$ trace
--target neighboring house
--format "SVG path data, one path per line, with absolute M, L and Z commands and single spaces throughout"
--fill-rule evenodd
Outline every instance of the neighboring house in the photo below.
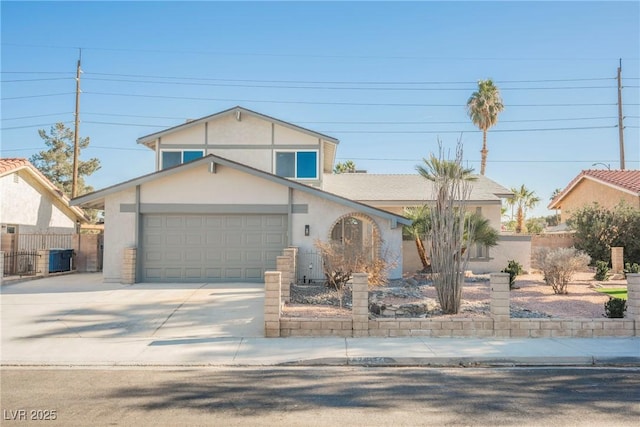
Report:
M 73 205 L 105 210 L 104 275 L 106 281 L 120 281 L 122 277 L 123 255 L 126 248 L 136 247 L 136 275 L 138 281 L 208 281 L 217 280 L 260 281 L 266 270 L 274 269 L 276 257 L 288 246 L 297 246 L 301 253 L 315 251 L 315 241 L 348 240 L 387 258 L 394 267 L 390 272 L 390 278 L 400 278 L 403 272 L 402 227 L 411 221 L 402 216 L 402 205 L 423 203 L 415 197 L 426 192 L 425 179 L 413 180 L 420 185 L 409 199 L 397 198 L 391 185 L 381 189 L 377 199 L 348 194 L 350 187 L 338 183 L 349 178 L 332 175 L 339 140 L 241 107 L 234 108 L 139 138 L 137 142 L 155 151 L 155 172 L 72 200 Z M 485 178 L 475 192 L 478 196 L 477 206 L 497 216 L 491 221 L 499 225 L 500 197 L 511 193 Z M 371 179 L 364 187 L 376 189 L 377 175 L 349 173 Z
M 36 168 L 25 158 L 1 158 L 0 163 L 0 222 L 3 251 L 13 251 L 24 248 L 17 237 L 36 234 L 43 235 L 70 235 L 76 233 L 79 225 L 86 223 L 87 219 L 80 208 L 69 205 L 69 199 Z
M 636 209 L 640 209 L 640 170 L 584 170 L 571 181 L 564 190 L 555 197 L 548 206 L 549 209 L 561 211 L 560 223 L 565 223 L 575 211 L 595 203 L 607 209 L 613 209 L 622 202 Z

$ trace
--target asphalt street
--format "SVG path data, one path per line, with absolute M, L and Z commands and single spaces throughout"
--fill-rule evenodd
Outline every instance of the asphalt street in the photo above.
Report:
M 54 368 L 5 368 L 1 371 L 2 425 L 127 426 L 277 426 L 555 426 L 636 426 L 640 416 L 640 368 L 436 368 L 334 367 L 167 368 L 55 369 Z

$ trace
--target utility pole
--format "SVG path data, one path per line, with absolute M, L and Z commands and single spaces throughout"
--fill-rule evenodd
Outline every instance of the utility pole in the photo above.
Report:
M 624 141 L 624 132 L 622 106 L 622 94 L 621 71 L 621 57 L 619 61 L 619 66 L 617 70 L 618 96 L 618 119 L 619 137 L 620 159 L 620 169 L 623 170 L 625 169 Z
M 80 85 L 81 63 L 81 49 L 79 49 L 79 57 L 77 63 L 76 86 L 75 111 L 75 119 L 74 142 L 73 172 L 72 183 L 72 198 L 77 197 L 78 187 L 78 176 L 79 154 L 79 119 L 80 97 Z

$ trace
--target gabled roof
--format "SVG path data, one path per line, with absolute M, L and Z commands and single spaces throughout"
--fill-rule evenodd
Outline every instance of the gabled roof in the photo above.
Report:
M 395 223 L 410 225 L 412 221 L 404 217 L 334 194 L 285 178 L 236 162 L 211 154 L 202 158 L 186 163 L 152 173 L 72 199 L 70 203 L 74 206 L 83 206 L 91 208 L 103 208 L 105 197 L 151 181 L 173 175 L 194 168 L 209 164 L 225 166 L 297 190 L 350 207 L 356 210 L 390 220 Z
M 640 170 L 583 170 L 580 174 L 573 179 L 562 192 L 561 192 L 552 200 L 548 206 L 549 209 L 557 209 L 561 207 L 561 202 L 578 184 L 584 180 L 590 180 L 615 188 L 619 190 L 636 196 L 640 196 Z
M 326 191 L 351 199 L 366 202 L 396 202 L 409 205 L 416 203 L 423 204 L 434 199 L 434 184 L 417 174 L 399 174 L 395 175 L 358 173 L 344 173 L 342 174 L 326 174 L 323 178 L 323 186 Z M 490 179 L 480 175 L 474 175 L 475 180 L 471 182 L 470 202 L 485 202 L 498 201 L 502 198 L 512 197 L 513 193 Z
M 248 109 L 240 106 L 235 107 L 207 116 L 197 119 L 157 132 L 137 138 L 137 144 L 143 144 L 150 148 L 153 148 L 152 143 L 158 138 L 171 133 L 191 127 L 228 115 L 235 114 L 238 112 L 256 117 L 279 124 L 285 127 L 305 133 L 325 140 L 338 145 L 339 140 L 333 137 L 304 128 Z
M 34 166 L 25 158 L 0 158 L 0 177 L 22 171 L 26 173 L 42 186 L 53 198 L 58 199 L 63 206 L 70 211 L 70 214 L 84 223 L 88 222 L 88 219 L 80 208 L 70 205 L 70 199 L 58 188 L 39 170 Z

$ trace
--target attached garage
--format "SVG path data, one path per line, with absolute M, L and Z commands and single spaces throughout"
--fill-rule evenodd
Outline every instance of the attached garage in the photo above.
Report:
M 211 215 L 143 214 L 141 224 L 141 279 L 146 282 L 262 281 L 265 271 L 276 269 L 276 259 L 287 245 L 287 215 L 273 214 Z

